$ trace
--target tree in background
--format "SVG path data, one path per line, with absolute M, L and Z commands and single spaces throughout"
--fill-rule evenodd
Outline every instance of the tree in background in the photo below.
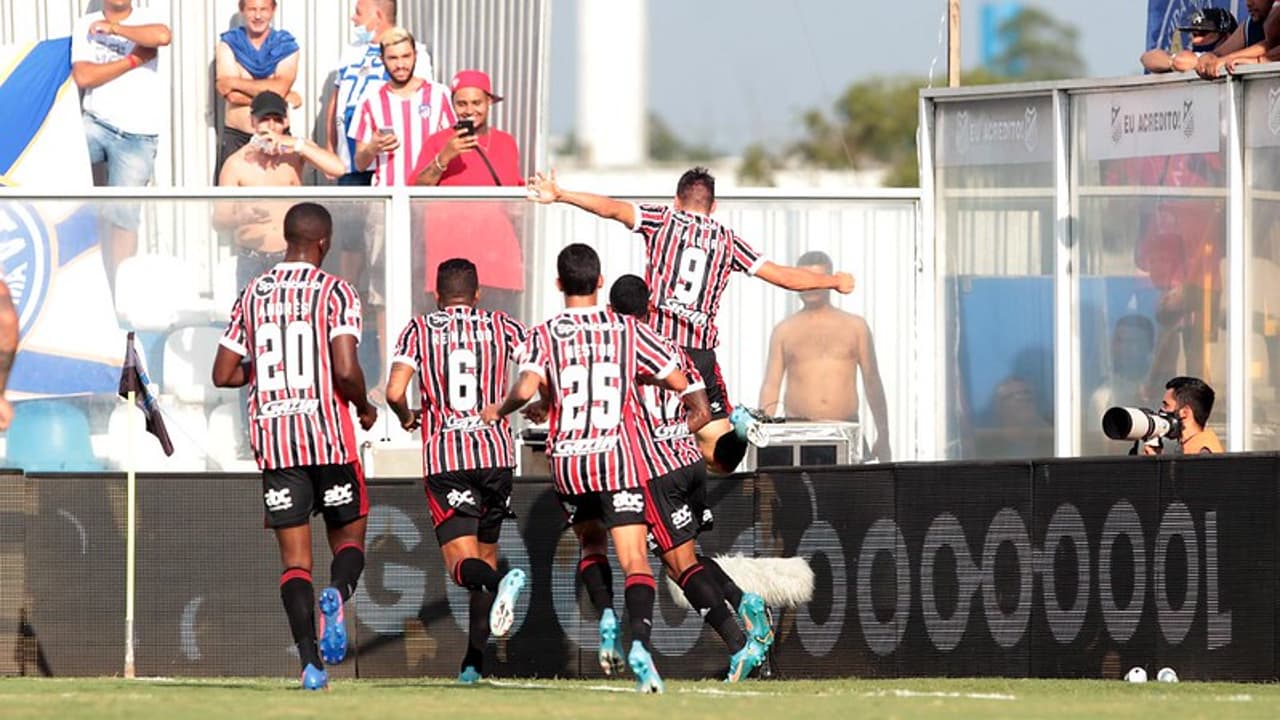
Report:
M 917 135 L 919 91 L 928 85 L 924 78 L 911 76 L 872 77 L 851 84 L 833 105 L 831 117 L 817 109 L 808 110 L 801 118 L 806 134 L 776 158 L 761 144 L 747 148 L 737 174 L 743 184 L 771 185 L 774 171 L 789 164 L 833 170 L 846 170 L 880 166 L 886 169 L 883 185 L 893 187 L 918 187 Z M 961 84 L 972 85 L 1067 78 L 1084 74 L 1085 64 L 1078 50 L 1079 30 L 1039 8 L 1025 7 L 998 27 L 1006 48 L 989 67 L 965 74 Z

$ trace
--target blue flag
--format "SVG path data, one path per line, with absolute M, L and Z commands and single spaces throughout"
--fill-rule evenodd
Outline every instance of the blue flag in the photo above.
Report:
M 1214 7 L 1223 8 L 1231 11 L 1242 26 L 1248 16 L 1245 0 L 1148 0 L 1148 11 L 1147 34 L 1144 50 L 1159 48 L 1167 50 L 1172 49 L 1174 36 L 1177 32 L 1176 28 L 1186 15 L 1199 8 Z
M 93 207 L 77 202 L 0 200 L 0 272 L 9 286 L 19 314 L 20 336 L 18 352 L 8 386 L 11 400 L 114 392 L 120 375 L 121 359 L 117 351 L 124 339 L 117 320 L 100 254 L 98 219 Z M 0 47 L 0 128 L 0 185 L 55 190 L 54 196 L 93 184 L 77 89 L 71 75 L 69 37 L 21 46 Z

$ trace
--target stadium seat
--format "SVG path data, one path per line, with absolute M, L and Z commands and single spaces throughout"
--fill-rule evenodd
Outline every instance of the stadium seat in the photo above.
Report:
M 196 325 L 177 328 L 169 334 L 165 340 L 163 354 L 164 380 L 164 393 L 175 395 L 181 402 L 192 403 L 215 404 L 234 400 L 239 395 L 234 389 L 220 389 L 213 386 L 211 379 L 212 365 L 222 333 L 221 329 L 206 325 Z
M 167 429 L 175 450 L 173 457 L 166 456 L 158 440 L 146 431 L 145 418 L 140 410 L 122 401 L 113 411 L 108 421 L 109 460 L 117 468 L 127 470 L 130 459 L 130 442 L 132 441 L 134 469 L 139 472 L 184 471 L 197 472 L 209 469 L 204 447 L 207 443 L 207 422 L 202 406 L 180 403 L 170 396 L 162 396 L 159 400 Z M 129 434 L 130 413 L 134 413 L 134 434 Z
M 71 402 L 59 400 L 36 400 L 16 403 L 14 419 L 7 434 L 6 465 L 19 467 L 28 472 L 100 471 L 104 464 L 94 455 L 90 439 L 90 428 L 87 416 L 81 408 Z
M 211 302 L 200 297 L 195 270 L 181 258 L 164 255 L 136 255 L 121 262 L 116 275 L 115 300 L 117 314 L 126 327 L 136 330 L 166 330 L 176 325 L 210 321 L 211 315 Z
M 243 441 L 245 431 L 243 427 L 239 400 L 218 405 L 209 415 L 207 442 L 211 460 L 222 472 L 256 472 L 257 463 L 251 459 L 237 457 L 237 448 Z
M 218 261 L 213 270 L 213 319 L 218 322 L 225 322 L 229 320 L 232 307 L 239 293 L 236 269 L 238 260 L 232 256 Z

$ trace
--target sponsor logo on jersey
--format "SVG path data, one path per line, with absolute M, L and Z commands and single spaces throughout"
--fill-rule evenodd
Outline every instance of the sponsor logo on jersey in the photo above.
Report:
M 697 325 L 705 325 L 709 323 L 709 317 L 707 313 L 695 310 L 688 307 L 671 298 L 667 298 L 661 305 L 661 309 L 673 315 L 687 320 L 691 323 Z
M 259 419 L 268 419 L 303 414 L 315 414 L 319 411 L 320 399 L 301 399 L 287 398 L 285 399 L 273 400 L 263 403 L 256 414 Z
M 445 420 L 443 428 L 443 432 L 456 432 L 461 431 L 468 432 L 477 431 L 487 427 L 481 417 L 477 415 L 468 415 L 470 416 L 450 417 Z
M 576 440 L 561 440 L 556 442 L 551 453 L 552 457 L 566 457 L 592 455 L 611 451 L 617 448 L 620 440 L 616 435 L 607 437 Z

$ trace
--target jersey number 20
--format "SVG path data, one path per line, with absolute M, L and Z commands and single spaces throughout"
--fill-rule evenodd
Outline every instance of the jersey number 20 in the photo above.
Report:
M 262 349 L 256 359 L 256 374 L 258 390 L 266 392 L 276 392 L 286 390 L 305 390 L 314 386 L 315 356 L 314 336 L 310 323 L 303 321 L 292 321 L 283 328 L 278 323 L 270 322 L 259 325 L 256 335 L 257 342 Z

